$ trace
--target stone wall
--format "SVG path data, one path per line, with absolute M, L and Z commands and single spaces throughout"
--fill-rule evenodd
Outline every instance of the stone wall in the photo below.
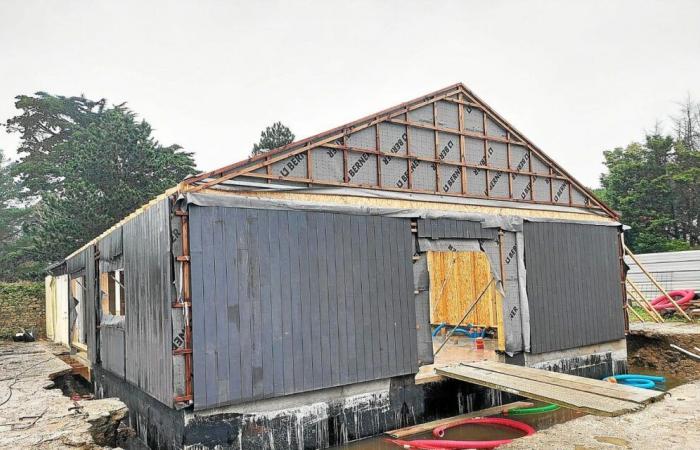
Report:
M 45 313 L 45 307 L 44 284 L 40 282 L 18 282 L 16 283 L 0 283 L 0 339 L 9 339 L 22 328 L 29 330 L 33 329 L 36 337 L 45 337 L 45 328 L 46 324 Z

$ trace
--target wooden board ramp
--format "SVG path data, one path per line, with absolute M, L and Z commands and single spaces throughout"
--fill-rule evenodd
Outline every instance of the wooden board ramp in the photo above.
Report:
M 436 373 L 443 376 L 492 388 L 529 398 L 559 405 L 568 408 L 595 415 L 606 416 L 616 416 L 642 409 L 647 404 L 663 397 L 666 393 L 659 391 L 636 388 L 588 378 L 513 365 L 492 361 L 481 361 L 472 363 L 464 363 L 435 369 Z

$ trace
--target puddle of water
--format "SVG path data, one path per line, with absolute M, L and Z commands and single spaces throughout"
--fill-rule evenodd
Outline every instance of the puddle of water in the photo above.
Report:
M 677 375 L 657 370 L 639 366 L 630 365 L 628 368 L 629 373 L 649 375 L 662 376 L 666 378 L 666 382 L 662 384 L 657 384 L 656 389 L 666 391 L 681 385 L 685 384 L 689 381 Z
M 516 438 L 521 437 L 522 433 L 505 427 L 478 425 L 466 425 L 447 430 L 443 439 L 460 440 L 486 440 Z M 509 418 L 526 423 L 539 431 L 543 430 L 557 424 L 566 422 L 586 414 L 561 407 L 559 410 L 547 413 L 519 416 L 513 416 L 497 415 L 488 417 L 500 417 Z M 333 449 L 340 450 L 396 450 L 401 447 L 386 441 L 387 435 L 382 435 L 348 443 Z M 658 385 L 656 389 L 666 391 L 680 385 L 687 383 L 687 380 L 672 374 L 637 366 L 629 365 L 629 373 L 663 376 L 666 378 L 666 383 Z M 405 440 L 422 439 L 434 439 L 430 431 L 406 437 Z M 546 404 L 534 401 L 535 406 L 542 406 Z M 604 435 L 599 441 L 608 442 Z
M 455 440 L 479 440 L 514 439 L 523 436 L 522 432 L 501 426 L 480 425 L 466 425 L 446 430 L 444 439 Z M 513 416 L 497 415 L 488 417 L 497 417 L 508 418 L 526 423 L 539 431 L 550 427 L 556 424 L 565 422 L 584 415 L 583 413 L 563 408 L 547 413 L 519 416 Z M 338 447 L 333 448 L 337 450 L 396 450 L 401 447 L 387 441 L 385 435 L 352 442 Z M 406 437 L 405 440 L 424 439 L 435 439 L 431 432 L 431 431 Z M 542 406 L 546 403 L 532 402 L 537 406 Z

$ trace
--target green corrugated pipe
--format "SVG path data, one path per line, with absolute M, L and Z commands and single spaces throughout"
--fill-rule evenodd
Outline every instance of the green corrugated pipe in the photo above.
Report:
M 555 404 L 549 404 L 542 406 L 537 407 L 521 408 L 517 408 L 511 409 L 507 411 L 507 415 L 523 415 L 536 414 L 554 411 L 558 410 L 560 407 Z

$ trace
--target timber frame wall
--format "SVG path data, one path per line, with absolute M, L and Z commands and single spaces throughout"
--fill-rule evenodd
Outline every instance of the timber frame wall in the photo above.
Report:
M 88 352 L 92 363 L 100 363 L 100 340 L 116 340 L 124 351 L 124 371 L 116 370 L 117 374 L 168 406 L 185 406 L 194 402 L 196 389 L 192 378 L 196 359 L 204 355 L 194 350 L 192 319 L 193 293 L 191 271 L 189 210 L 176 207 L 178 194 L 190 192 L 222 192 L 234 190 L 236 181 L 255 181 L 257 192 L 282 185 L 306 187 L 323 186 L 361 188 L 400 192 L 517 202 L 534 205 L 556 205 L 569 212 L 545 212 L 549 215 L 570 214 L 617 219 L 617 214 L 605 205 L 462 84 L 452 86 L 334 129 L 235 164 L 189 178 L 142 207 L 66 258 L 69 273 L 89 272 L 88 278 L 95 278 L 99 272 L 96 262 L 108 259 L 107 240 L 125 235 L 123 262 L 127 278 L 132 285 L 127 294 L 126 325 L 122 339 L 101 335 L 97 301 L 88 313 L 87 322 L 96 326 L 88 328 Z M 146 366 L 125 364 L 136 349 L 149 360 L 158 359 L 162 364 L 152 371 Z M 156 337 L 147 341 L 153 345 L 142 345 L 143 330 L 151 330 L 151 322 L 160 324 Z M 409 357 L 398 372 L 386 372 L 384 376 L 411 372 L 416 361 Z M 392 163 L 401 184 L 385 182 Z M 435 209 L 463 208 L 469 205 L 433 204 Z M 96 283 L 88 283 L 89 299 L 97 299 Z M 297 193 L 267 191 L 267 195 L 306 195 Z M 323 203 L 345 194 L 336 192 L 335 196 L 321 195 Z M 228 403 L 212 394 L 211 405 Z M 302 388 L 285 386 L 285 393 L 300 392 Z M 138 277 L 155 265 L 159 272 Z M 251 398 L 264 398 L 270 395 L 263 386 L 263 393 Z M 290 164 L 304 175 L 293 176 Z M 332 377 L 324 386 L 336 385 Z M 94 255 L 98 246 L 105 253 Z M 325 154 L 327 164 L 318 164 Z M 371 379 L 364 375 L 357 375 L 356 379 Z M 183 239 L 169 239 L 177 234 Z M 370 199 L 355 200 L 360 204 Z M 374 198 L 374 202 L 390 200 Z
M 331 130 L 225 167 L 186 179 L 180 186 L 181 191 L 197 192 L 203 189 L 226 190 L 228 181 L 236 178 L 308 186 L 354 187 L 406 192 L 576 207 L 597 211 L 612 218 L 618 215 L 594 196 L 592 192 L 572 177 L 471 91 L 460 83 Z M 381 173 L 390 169 L 398 181 Z M 331 160 L 337 155 L 342 155 L 342 164 Z M 369 175 L 367 168 L 377 172 Z M 361 169 L 364 176 L 356 176 Z M 395 139 L 387 139 L 389 133 Z

